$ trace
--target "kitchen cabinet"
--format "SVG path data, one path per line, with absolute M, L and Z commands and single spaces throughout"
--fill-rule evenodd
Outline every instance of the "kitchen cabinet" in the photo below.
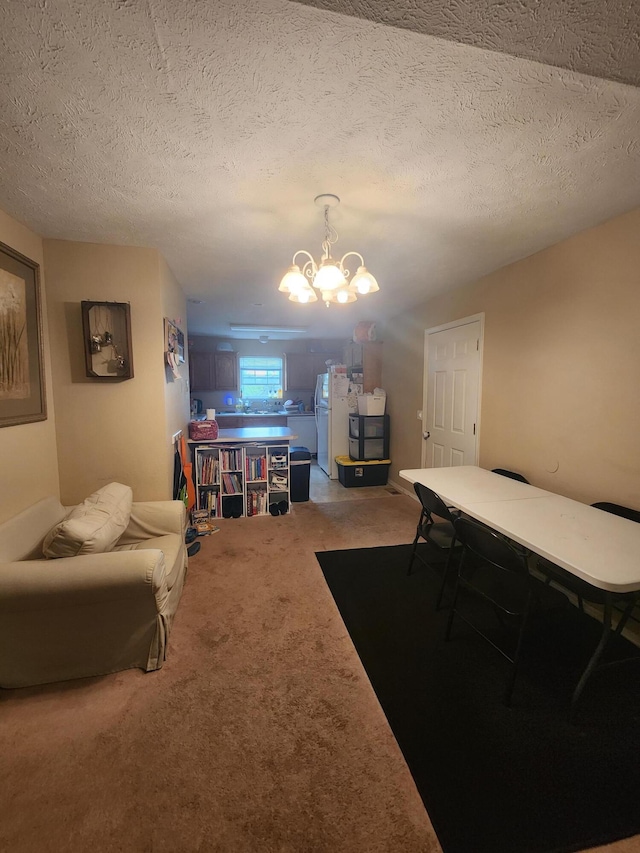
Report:
M 205 352 L 191 351 L 189 357 L 189 367 L 191 392 L 220 390 L 224 391 L 228 390 L 237 392 L 238 386 L 237 356 L 235 352 Z
M 213 390 L 214 384 L 214 364 L 211 353 L 190 351 L 189 356 L 190 392 L 206 391 Z
M 219 351 L 214 353 L 215 371 L 215 390 L 223 390 L 238 391 L 238 371 L 237 354 L 234 352 Z
M 359 343 L 350 342 L 344 347 L 343 358 L 349 373 L 363 373 L 362 385 L 365 393 L 373 392 L 376 387 L 382 387 L 382 342 L 376 341 Z
M 285 389 L 295 391 L 314 391 L 318 374 L 327 372 L 326 360 L 340 361 L 341 357 L 340 353 L 334 352 L 307 352 L 305 353 L 285 353 Z

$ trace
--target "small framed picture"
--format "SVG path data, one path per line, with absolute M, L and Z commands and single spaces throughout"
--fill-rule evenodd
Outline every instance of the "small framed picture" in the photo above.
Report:
M 167 354 L 167 360 L 169 363 L 180 364 L 184 363 L 184 334 L 175 324 L 175 323 L 167 318 L 164 319 L 165 327 L 165 351 Z
M 86 376 L 93 379 L 116 381 L 130 379 L 134 377 L 132 349 L 130 307 L 129 303 L 101 301 L 81 301 L 85 357 Z

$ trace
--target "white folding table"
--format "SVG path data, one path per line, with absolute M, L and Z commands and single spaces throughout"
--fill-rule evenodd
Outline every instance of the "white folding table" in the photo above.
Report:
M 474 466 L 460 466 L 448 468 L 401 470 L 400 476 L 412 483 L 419 482 L 436 492 L 444 501 L 603 591 L 605 600 L 602 637 L 574 691 L 572 705 L 577 700 L 589 676 L 597 665 L 611 633 L 612 598 L 616 595 L 640 592 L 640 524 L 570 499 Z

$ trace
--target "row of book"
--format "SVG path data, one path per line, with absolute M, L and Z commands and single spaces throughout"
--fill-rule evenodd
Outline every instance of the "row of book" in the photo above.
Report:
M 265 480 L 267 476 L 267 463 L 266 456 L 253 456 L 247 455 L 245 465 L 246 476 L 248 480 Z
M 266 514 L 268 505 L 268 499 L 266 490 L 260 489 L 251 489 L 247 491 L 246 502 L 246 512 L 247 516 L 253 516 L 261 514 Z
M 220 462 L 223 470 L 242 470 L 243 461 L 243 448 L 238 448 L 232 449 L 220 448 Z
M 223 472 L 221 476 L 224 494 L 228 494 L 243 493 L 243 486 L 242 477 L 235 473 L 227 472 Z
M 197 477 L 200 484 L 207 485 L 217 484 L 218 480 L 218 457 L 211 454 L 197 454 L 198 463 Z
M 220 510 L 220 504 L 221 498 L 218 490 L 204 489 L 199 489 L 198 503 L 199 508 L 208 512 L 211 517 L 219 517 L 221 513 Z

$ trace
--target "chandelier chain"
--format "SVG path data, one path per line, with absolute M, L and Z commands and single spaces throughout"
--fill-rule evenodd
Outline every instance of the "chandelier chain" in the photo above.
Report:
M 322 244 L 322 248 L 325 254 L 324 257 L 327 258 L 331 256 L 331 246 L 337 242 L 338 238 L 338 233 L 334 226 L 331 225 L 329 221 L 329 212 L 330 206 L 325 204 L 324 209 L 325 239 Z

